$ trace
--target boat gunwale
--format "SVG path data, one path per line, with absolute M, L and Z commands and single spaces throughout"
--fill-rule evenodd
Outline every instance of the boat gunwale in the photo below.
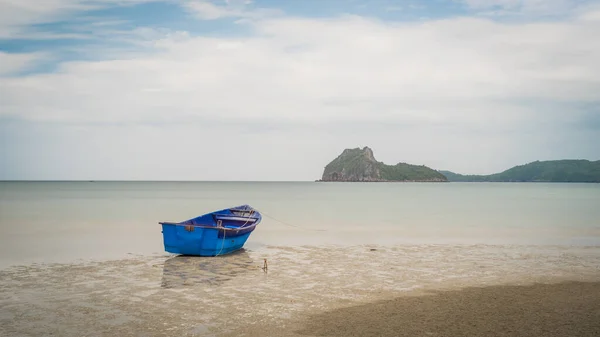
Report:
M 236 231 L 245 230 L 254 227 L 258 226 L 258 222 L 252 223 L 251 225 L 240 227 L 233 228 L 229 227 L 225 227 L 221 226 L 221 227 L 205 225 L 199 225 L 182 223 L 166 222 L 159 222 L 159 224 L 164 225 L 186 226 L 191 226 L 195 228 L 210 229 L 221 230 L 232 231 Z

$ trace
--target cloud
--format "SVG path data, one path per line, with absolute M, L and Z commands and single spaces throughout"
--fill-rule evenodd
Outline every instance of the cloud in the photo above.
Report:
M 218 38 L 196 37 L 185 34 L 165 35 L 150 42 L 156 51 L 133 58 L 88 62 L 64 62 L 56 73 L 1 79 L 0 88 L 11 108 L 2 110 L 2 114 L 33 120 L 96 122 L 119 121 L 129 122 L 205 118 L 268 118 L 314 122 L 344 120 L 385 120 L 418 121 L 443 123 L 450 120 L 485 121 L 482 116 L 498 115 L 512 123 L 538 117 L 536 111 L 530 107 L 518 108 L 521 100 L 562 101 L 597 101 L 600 97 L 600 41 L 596 33 L 600 28 L 599 21 L 574 19 L 568 22 L 513 25 L 498 23 L 489 20 L 460 18 L 409 24 L 396 24 L 350 16 L 325 20 L 286 18 L 260 20 L 254 25 L 255 35 L 244 38 Z
M 471 8 L 479 8 L 477 9 L 483 8 L 498 7 L 508 9 L 513 9 L 521 6 L 525 3 L 531 3 L 535 4 L 540 2 L 536 0 L 527 1 L 519 0 L 461 0 Z M 550 0 L 553 1 L 558 1 L 556 0 Z
M 199 18 L 203 20 L 213 20 L 225 18 L 238 18 L 255 19 L 278 15 L 282 13 L 280 10 L 268 8 L 251 8 L 252 1 L 236 1 L 232 0 L 224 1 L 222 5 L 218 5 L 211 1 L 194 0 L 184 1 L 184 7 L 193 13 Z
M 579 10 L 580 16 L 580 20 L 585 21 L 596 22 L 600 21 L 600 6 L 596 7 L 589 8 L 585 11 L 583 10 Z
M 385 11 L 388 12 L 392 12 L 403 11 L 403 7 L 399 6 L 389 6 L 385 8 Z
M 522 15 L 529 16 L 564 15 L 580 7 L 594 2 L 596 0 L 580 0 L 576 1 L 570 0 L 458 0 L 464 3 L 470 8 L 476 10 L 481 11 L 481 14 L 490 15 Z
M 10 156 L 4 160 L 16 177 L 26 166 L 30 176 L 93 179 L 162 179 L 166 176 L 188 179 L 317 179 L 323 166 L 344 147 L 371 145 L 379 159 L 391 163 L 399 160 L 469 173 L 490 173 L 526 161 L 557 156 L 600 156 L 593 139 L 598 137 L 598 129 L 577 130 L 575 126 L 587 120 L 597 120 L 598 111 L 585 108 L 600 103 L 600 19 L 591 9 L 561 21 L 505 23 L 486 18 L 450 18 L 420 22 L 392 22 L 355 16 L 316 19 L 287 16 L 252 17 L 243 36 L 216 37 L 196 36 L 187 32 L 140 28 L 124 36 L 149 50 L 120 54 L 97 49 L 96 61 L 70 61 L 59 64 L 56 72 L 15 76 L 14 71 L 27 65 L 27 55 L 0 54 L 10 62 L 0 73 L 0 120 L 19 121 L 12 129 Z M 204 18 L 246 18 L 251 6 L 225 4 L 210 16 L 204 11 Z M 41 148 L 46 162 L 57 163 L 51 171 L 29 165 Z M 238 157 L 229 155 L 241 151 L 253 159 L 243 173 L 237 165 Z M 34 125 L 36 137 L 26 139 L 22 131 Z M 219 169 L 203 162 L 204 155 L 219 163 Z M 185 161 L 186 167 L 168 165 Z
M 67 34 L 61 34 L 57 36 L 48 33 L 40 32 L 32 28 L 31 25 L 55 22 L 69 18 L 78 13 L 113 6 L 122 6 L 133 5 L 146 2 L 154 2 L 160 0 L 105 0 L 101 1 L 93 0 L 46 0 L 42 1 L 34 0 L 0 0 L 0 38 L 58 38 L 73 37 L 77 38 L 81 36 L 70 36 Z M 37 34 L 33 37 L 29 34 Z
M 28 67 L 33 65 L 35 62 L 43 57 L 41 53 L 10 54 L 0 51 L 0 77 L 2 76 L 11 75 L 27 69 Z

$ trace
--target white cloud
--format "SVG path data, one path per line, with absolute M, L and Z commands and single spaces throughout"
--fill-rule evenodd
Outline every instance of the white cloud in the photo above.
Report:
M 71 17 L 75 14 L 89 10 L 103 8 L 110 6 L 121 5 L 131 5 L 146 2 L 154 2 L 160 0 L 105 0 L 101 1 L 93 0 L 46 0 L 42 1 L 36 0 L 0 0 L 0 38 L 28 38 L 30 34 L 38 34 L 37 39 L 41 33 L 42 39 L 51 34 L 41 32 L 31 31 L 29 25 L 53 22 Z M 54 38 L 67 37 L 64 35 L 60 36 L 54 36 Z
M 385 8 L 385 11 L 388 12 L 392 12 L 403 11 L 403 7 L 399 6 L 389 6 Z
M 482 14 L 493 15 L 552 15 L 564 15 L 579 7 L 584 3 L 593 2 L 597 0 L 584 1 L 562 0 L 459 0 L 471 8 L 477 10 L 483 11 Z
M 40 53 L 11 54 L 0 51 L 0 76 L 5 75 L 10 75 L 26 69 L 28 67 L 32 65 L 37 60 L 43 57 Z
M 184 7 L 193 13 L 199 18 L 205 20 L 212 20 L 224 18 L 238 18 L 255 19 L 278 15 L 282 13 L 280 10 L 265 8 L 252 8 L 248 7 L 253 3 L 250 1 L 242 1 L 228 0 L 221 4 L 217 4 L 213 1 L 201 0 L 188 0 L 183 3 Z
M 580 20 L 585 21 L 600 21 L 600 8 L 593 8 L 589 10 L 581 12 Z
M 469 6 L 473 8 L 483 8 L 496 7 L 500 7 L 508 9 L 513 9 L 518 7 L 522 5 L 523 0 L 461 0 Z M 536 3 L 536 0 L 532 0 L 531 2 Z M 554 1 L 556 0 L 551 0 Z
M 226 7 L 216 5 L 208 1 L 191 1 L 186 3 L 186 7 L 190 10 L 196 13 L 200 18 L 210 20 L 222 18 L 222 17 L 237 16 L 241 15 L 242 11 L 234 9 L 230 9 Z
M 518 100 L 595 101 L 600 100 L 600 42 L 597 21 L 576 21 L 557 23 L 510 25 L 479 19 L 451 19 L 418 24 L 390 24 L 353 17 L 340 19 L 316 20 L 290 18 L 262 20 L 256 24 L 257 36 L 243 38 L 208 38 L 185 35 L 156 39 L 153 43 L 160 52 L 132 59 L 64 63 L 58 73 L 1 80 L 0 87 L 13 107 L 2 112 L 34 120 L 125 121 L 157 121 L 174 118 L 269 118 L 301 120 L 309 122 L 353 119 L 400 120 L 442 122 L 459 117 L 469 121 L 506 110 L 509 115 Z M 521 109 L 515 118 L 526 119 L 528 109 Z M 32 93 L 38 98 L 34 101 L 28 99 Z M 71 93 L 66 101 L 61 93 Z
M 405 161 L 469 173 L 488 173 L 533 159 L 532 153 L 550 155 L 600 155 L 597 150 L 582 145 L 583 152 L 562 151 L 560 146 L 573 148 L 572 139 L 592 140 L 594 130 L 574 138 L 563 126 L 586 117 L 584 110 L 564 110 L 571 103 L 600 103 L 600 23 L 591 12 L 566 21 L 546 23 L 499 23 L 484 19 L 457 18 L 417 23 L 391 23 L 351 16 L 333 19 L 267 18 L 253 22 L 254 35 L 225 38 L 194 37 L 184 32 L 169 34 L 146 29 L 144 40 L 155 48 L 151 53 L 92 62 L 64 62 L 55 73 L 0 78 L 0 115 L 46 125 L 77 124 L 88 131 L 61 126 L 62 143 L 47 151 L 58 155 L 56 161 L 75 162 L 83 170 L 85 160 L 113 159 L 125 167 L 110 167 L 111 177 L 117 179 L 122 168 L 133 178 L 141 172 L 138 165 L 149 169 L 142 178 L 159 179 L 169 172 L 180 179 L 317 179 L 323 166 L 344 147 L 371 145 L 385 162 Z M 254 161 L 242 174 L 233 154 L 239 148 Z M 170 165 L 150 170 L 158 155 L 169 163 L 185 161 L 190 166 L 175 168 Z M 226 170 L 205 164 L 201 156 L 208 156 Z M 115 126 L 105 132 L 93 123 L 107 123 Z M 135 153 L 135 162 L 126 163 L 130 153 Z M 118 128 L 121 123 L 138 126 Z M 78 144 L 72 153 L 68 144 Z

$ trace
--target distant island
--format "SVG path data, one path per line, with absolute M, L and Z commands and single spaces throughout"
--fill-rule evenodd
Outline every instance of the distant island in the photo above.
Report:
M 548 161 L 536 161 L 523 165 L 519 165 L 499 173 L 488 175 L 463 175 L 448 171 L 440 170 L 439 172 L 446 176 L 449 182 L 573 182 L 600 183 L 600 161 L 578 160 L 552 160 Z
M 449 180 L 441 173 L 423 165 L 419 166 L 405 163 L 399 163 L 395 165 L 387 165 L 376 160 L 371 149 L 368 146 L 363 148 L 345 149 L 342 153 L 325 167 L 321 180 L 316 181 L 331 182 L 331 181 L 350 182 L 445 182 Z
M 537 161 L 513 167 L 502 172 L 488 175 L 464 175 L 445 170 L 435 170 L 423 165 L 414 165 L 401 162 L 395 165 L 388 165 L 376 160 L 372 150 L 368 147 L 360 148 L 346 149 L 336 158 L 328 164 L 325 168 L 320 182 L 567 182 L 600 183 L 600 161 L 578 160 L 559 160 Z

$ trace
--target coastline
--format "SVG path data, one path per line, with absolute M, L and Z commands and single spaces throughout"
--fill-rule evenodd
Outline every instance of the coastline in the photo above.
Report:
M 425 182 L 446 183 L 451 181 L 438 179 L 424 180 L 385 180 L 381 179 L 373 180 L 375 179 L 369 180 L 326 180 L 320 179 L 318 180 L 313 181 L 316 182 L 350 182 L 371 183 L 393 183 L 414 182 Z
M 505 327 L 519 327 L 535 318 L 542 327 L 554 320 L 574 332 L 579 336 L 598 331 L 589 319 L 600 313 L 599 302 L 591 293 L 600 294 L 600 247 L 485 245 L 446 245 L 423 244 L 384 246 L 377 245 L 337 246 L 268 246 L 253 250 L 245 250 L 218 258 L 203 258 L 176 256 L 140 256 L 118 260 L 48 265 L 36 264 L 0 270 L 0 304 L 4 309 L 0 314 L 0 335 L 44 335 L 79 336 L 86 334 L 129 336 L 166 336 L 170 335 L 217 336 L 402 336 L 403 331 L 418 335 L 446 331 L 446 335 L 473 335 L 502 336 L 500 332 L 512 331 L 511 336 L 527 336 Z M 261 270 L 264 258 L 270 263 L 268 273 Z M 500 314 L 505 315 L 501 321 L 493 319 Z
M 511 181 L 505 180 L 507 181 L 464 181 L 442 180 L 327 180 L 317 179 L 312 182 L 337 182 L 341 183 L 348 182 L 371 183 L 401 183 L 405 182 L 412 183 L 444 183 L 467 184 L 494 184 L 498 183 L 507 184 L 563 184 L 600 184 L 600 181 L 556 181 L 534 180 L 516 181 L 518 180 Z
M 309 336 L 329 336 L 333 337 L 356 336 L 379 336 L 384 337 L 409 336 L 471 336 L 530 337 L 534 336 L 561 337 L 565 336 L 592 337 L 600 335 L 600 281 L 585 282 L 581 281 L 551 281 L 524 285 L 508 284 L 464 288 L 453 290 L 431 291 L 415 291 L 385 299 L 318 312 L 306 312 L 301 319 L 287 322 L 287 325 L 268 325 L 235 331 L 223 336 L 288 336 L 292 337 Z
M 393 299 L 333 310 L 309 316 L 295 332 L 300 336 L 477 336 L 545 336 L 549 337 L 570 336 L 600 336 L 600 282 L 571 282 L 538 283 L 531 285 L 502 285 L 483 287 L 472 287 L 459 290 L 430 292 L 416 296 L 401 296 Z

